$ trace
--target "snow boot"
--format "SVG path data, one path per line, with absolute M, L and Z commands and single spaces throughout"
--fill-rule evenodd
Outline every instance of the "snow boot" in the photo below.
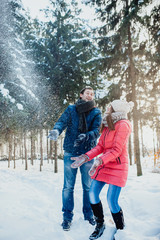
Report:
M 124 224 L 124 218 L 123 214 L 122 209 L 117 213 L 111 213 L 114 221 L 117 229 L 123 229 L 125 225 Z
M 69 231 L 70 230 L 71 222 L 72 221 L 67 220 L 63 220 L 62 224 L 61 225 L 64 231 Z
M 99 238 L 103 233 L 103 232 L 105 228 L 105 227 L 104 223 L 96 223 L 96 227 L 93 233 L 90 235 L 89 239 L 92 240 Z
M 96 223 L 94 218 L 91 218 L 88 220 L 90 224 L 94 226 Z
M 91 240 L 99 238 L 103 233 L 103 232 L 105 228 L 104 219 L 103 210 L 101 202 L 97 203 L 99 204 L 91 204 L 91 207 L 93 211 L 95 218 L 96 222 L 96 226 L 94 232 L 90 235 L 89 239 Z

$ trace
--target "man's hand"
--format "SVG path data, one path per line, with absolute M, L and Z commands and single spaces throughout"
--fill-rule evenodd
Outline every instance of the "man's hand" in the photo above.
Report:
M 83 154 L 77 157 L 72 157 L 71 160 L 75 160 L 75 162 L 71 164 L 72 169 L 73 168 L 77 168 L 81 166 L 83 164 L 89 160 L 87 159 L 89 159 L 87 155 Z
M 79 137 L 75 140 L 74 145 L 74 147 L 77 147 L 85 141 L 87 140 L 87 135 L 83 133 L 81 134 L 77 136 Z
M 59 131 L 56 129 L 49 131 L 48 139 L 49 137 L 50 139 L 51 140 L 57 141 L 59 135 Z
M 92 176 L 94 175 L 99 165 L 100 166 L 102 164 L 102 160 L 100 158 L 96 158 L 94 161 L 94 162 L 90 170 L 89 171 L 89 175 Z

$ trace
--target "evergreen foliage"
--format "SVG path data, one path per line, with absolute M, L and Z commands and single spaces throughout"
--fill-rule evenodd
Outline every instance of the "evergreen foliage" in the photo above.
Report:
M 0 124 L 1 142 L 9 138 L 9 134 L 17 134 L 22 131 L 25 132 L 29 130 L 33 133 L 37 129 L 51 128 L 57 119 L 69 103 L 74 103 L 79 96 L 79 92 L 85 85 L 89 85 L 96 89 L 103 89 L 105 82 L 111 81 L 106 97 L 98 100 L 99 106 L 105 109 L 105 105 L 117 98 L 121 96 L 129 101 L 134 101 L 135 105 L 132 118 L 134 122 L 134 144 L 135 156 L 138 167 L 138 175 L 142 175 L 140 163 L 139 136 L 139 124 L 144 125 L 149 124 L 159 134 L 159 112 L 158 108 L 160 81 L 160 4 L 151 5 L 156 1 L 126 0 L 90 0 L 87 2 L 95 7 L 96 15 L 102 22 L 101 26 L 93 30 L 79 17 L 80 11 L 78 8 L 77 1 L 73 0 L 69 3 L 63 0 L 50 0 L 51 6 L 45 9 L 46 18 L 46 22 L 42 22 L 38 19 L 32 19 L 22 8 L 22 4 L 20 0 L 4 0 L 1 4 L 0 27 L 1 34 L 0 39 L 0 107 L 1 114 L 0 119 Z M 150 5 L 151 9 L 149 15 L 146 10 Z
M 149 48 L 149 35 L 145 35 L 144 32 L 148 32 L 148 27 L 144 19 L 151 19 L 144 14 L 145 10 L 152 2 L 147 0 L 146 1 L 130 0 L 117 1 L 105 0 L 91 0 L 90 3 L 95 6 L 97 15 L 104 24 L 98 30 L 99 37 L 98 42 L 99 46 L 104 57 L 101 63 L 101 70 L 107 75 L 108 79 L 112 79 L 112 81 L 117 82 L 122 92 L 122 96 L 128 100 L 132 100 L 135 104 L 133 113 L 134 127 L 134 141 L 135 159 L 137 163 L 137 174 L 142 175 L 140 160 L 140 153 L 138 127 L 139 118 L 143 116 L 140 112 L 151 99 L 147 99 L 150 95 L 146 87 L 150 82 L 153 88 L 156 76 L 152 66 L 155 66 L 155 61 L 152 56 L 152 52 Z M 154 17 L 152 16 L 155 22 L 154 26 L 159 26 L 157 11 L 154 10 Z M 150 80 L 146 77 L 151 69 L 152 68 L 152 72 Z M 154 27 L 152 26 L 150 31 L 154 32 Z
M 41 54 L 41 60 L 40 67 L 47 80 L 47 82 L 51 88 L 52 94 L 56 94 L 63 103 L 64 99 L 68 102 L 73 102 L 77 99 L 79 91 L 86 85 L 90 85 L 94 87 L 95 84 L 97 84 L 97 76 L 94 71 L 95 70 L 91 71 L 92 63 L 87 63 L 94 55 L 95 48 L 89 33 L 85 27 L 84 29 L 84 24 L 82 20 L 80 20 L 78 16 L 80 11 L 77 8 L 77 3 L 73 0 L 70 6 L 64 1 L 60 0 L 52 1 L 52 8 L 45 10 L 47 18 L 52 19 L 45 23 L 42 30 L 42 36 L 39 40 L 39 44 L 42 49 Z

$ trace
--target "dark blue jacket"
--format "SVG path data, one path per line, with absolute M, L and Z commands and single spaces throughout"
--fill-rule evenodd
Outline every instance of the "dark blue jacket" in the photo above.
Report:
M 87 137 L 88 139 L 84 143 L 77 147 L 74 147 L 74 142 L 77 138 L 79 134 L 81 134 L 78 129 L 79 119 L 79 117 L 75 105 L 69 105 L 67 108 L 58 120 L 55 125 L 53 129 L 57 129 L 61 135 L 62 131 L 66 129 L 66 131 L 63 148 L 66 152 L 73 153 L 71 154 L 78 155 L 83 154 L 95 147 L 97 142 L 97 138 L 99 137 L 99 132 L 102 118 L 101 117 L 101 111 L 97 108 L 96 107 L 92 109 L 86 117 L 86 120 L 88 128 Z

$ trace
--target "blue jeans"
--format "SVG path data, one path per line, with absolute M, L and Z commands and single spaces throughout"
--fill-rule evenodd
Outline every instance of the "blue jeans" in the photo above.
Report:
M 107 201 L 111 212 L 114 213 L 118 213 L 120 210 L 121 209 L 118 203 L 118 199 L 120 194 L 121 188 L 121 187 L 110 184 L 109 185 L 107 193 Z M 106 183 L 101 181 L 98 181 L 93 179 L 91 185 L 89 195 L 90 199 L 90 203 L 92 204 L 96 204 L 100 202 L 100 200 L 99 195 L 102 189 Z
M 79 169 L 74 169 L 70 167 L 73 162 L 70 158 L 74 156 L 70 153 L 65 152 L 64 155 L 64 184 L 62 192 L 62 201 L 63 205 L 62 209 L 63 215 L 63 219 L 66 220 L 72 221 L 73 216 L 74 202 L 74 188 L 76 180 L 77 170 Z M 93 213 L 90 205 L 89 196 L 89 191 L 91 183 L 91 179 L 88 173 L 93 163 L 93 160 L 81 165 L 80 167 L 81 179 L 83 191 L 83 209 L 82 209 L 84 216 L 84 220 L 88 220 L 93 217 Z

